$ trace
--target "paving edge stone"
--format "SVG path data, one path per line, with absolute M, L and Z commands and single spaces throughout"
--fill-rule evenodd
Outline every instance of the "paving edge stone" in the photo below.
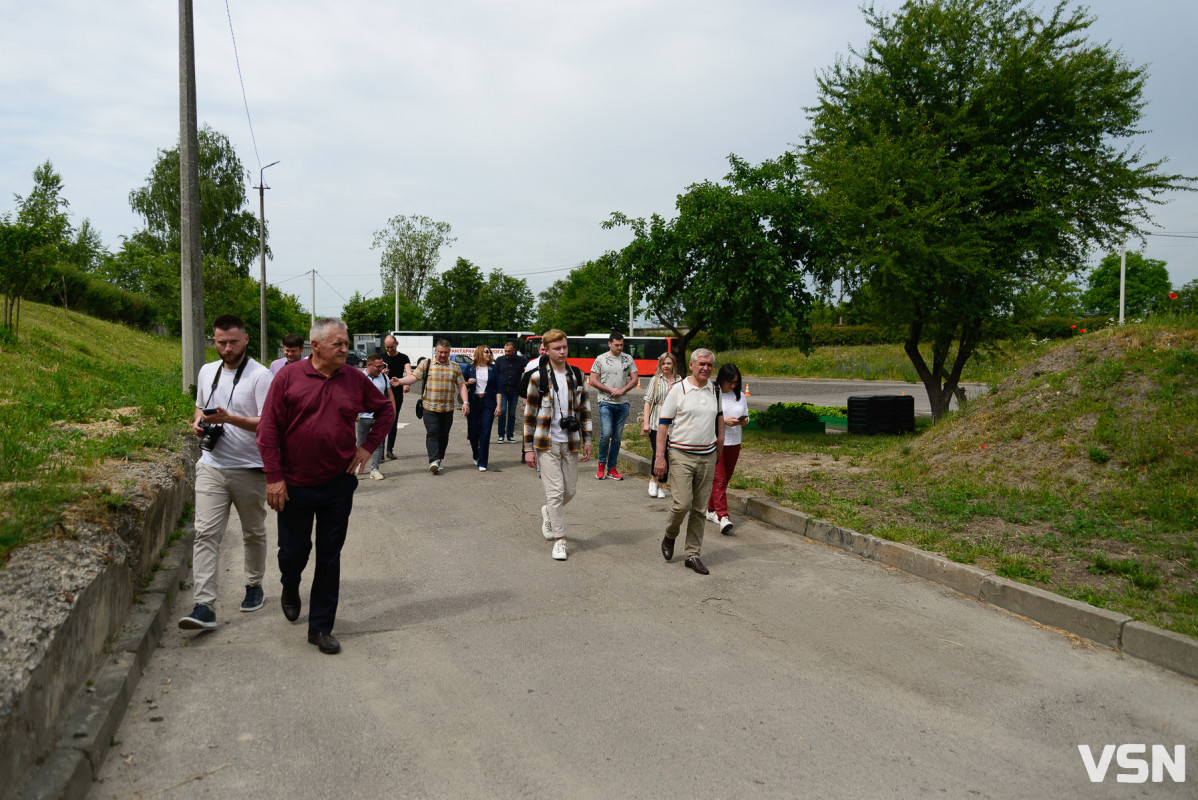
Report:
M 189 524 L 184 533 L 167 551 L 149 588 L 160 590 L 137 595 L 120 630 L 113 641 L 111 652 L 92 673 L 86 690 L 81 690 L 64 715 L 65 722 L 58 742 L 30 779 L 20 796 L 20 800 L 55 798 L 62 800 L 81 800 L 88 795 L 113 743 L 131 697 L 140 679 L 145 666 L 158 644 L 169 621 L 174 596 L 181 582 L 189 578 L 194 531 Z
M 907 545 L 860 533 L 811 516 L 768 499 L 740 491 L 729 491 L 729 504 L 742 514 L 824 544 L 841 549 L 933 582 L 1046 625 L 1062 629 L 1190 678 L 1198 679 L 1198 640 L 1136 621 L 1128 616 L 1100 608 L 1035 587 L 999 577 L 990 572 Z M 634 453 L 621 452 L 620 457 L 633 472 L 649 475 L 652 468 L 648 460 Z

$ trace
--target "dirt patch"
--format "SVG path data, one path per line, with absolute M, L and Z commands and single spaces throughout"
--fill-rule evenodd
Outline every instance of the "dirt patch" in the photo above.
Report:
M 60 421 L 53 426 L 60 430 L 82 433 L 90 437 L 102 437 L 113 435 L 137 420 L 139 413 L 138 407 L 124 407 L 101 411 L 102 419 L 87 423 L 77 423 L 65 421 Z

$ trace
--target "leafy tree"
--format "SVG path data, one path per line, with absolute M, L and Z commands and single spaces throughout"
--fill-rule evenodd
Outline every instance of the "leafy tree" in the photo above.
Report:
M 366 298 L 356 291 L 343 308 L 342 317 L 351 333 L 382 333 L 391 331 L 395 320 L 394 298 L 385 296 L 373 298 Z M 399 330 L 421 330 L 424 326 L 424 315 L 421 309 L 403 297 L 400 297 Z
M 259 281 L 241 274 L 233 265 L 215 258 L 205 258 L 203 273 L 205 291 L 205 331 L 211 331 L 213 322 L 217 316 L 228 313 L 236 314 L 242 318 L 250 338 L 249 353 L 260 353 L 260 302 Z M 295 295 L 287 294 L 268 284 L 267 289 L 267 331 L 274 331 L 276 339 L 289 332 L 301 333 L 306 337 L 310 320 L 309 315 Z M 177 332 L 181 324 L 179 303 L 175 302 L 170 307 L 175 316 L 173 329 Z
M 217 258 L 232 266 L 238 275 L 247 277 L 260 252 L 259 221 L 253 212 L 247 208 L 246 190 L 250 177 L 227 137 L 206 125 L 198 131 L 201 239 L 204 256 Z M 145 219 L 144 242 L 160 254 L 170 256 L 177 265 L 180 259 L 180 217 L 181 213 L 179 151 L 177 146 L 169 151 L 159 151 L 157 160 L 144 186 L 131 192 L 129 198 L 131 208 Z
M 391 218 L 384 228 L 375 232 L 371 249 L 381 249 L 380 270 L 384 294 L 394 294 L 397 274 L 401 294 L 413 303 L 421 303 L 434 275 L 441 247 L 450 245 L 457 239 L 451 235 L 450 223 L 434 221 L 430 217 L 397 215 Z
M 481 269 L 466 259 L 459 257 L 454 267 L 433 278 L 426 294 L 425 305 L 430 325 L 434 328 L 449 330 L 471 330 L 479 328 L 480 308 L 485 288 L 485 281 Z
M 763 341 L 769 341 L 771 330 L 782 319 L 797 321 L 799 328 L 806 328 L 806 315 L 813 298 L 804 285 L 804 268 L 815 271 L 820 267 L 813 262 L 814 242 L 820 226 L 812 216 L 793 153 L 754 167 L 731 155 L 731 171 L 722 183 L 704 182 L 692 185 L 676 202 L 678 217 L 668 221 L 655 214 L 647 221 L 614 212 L 603 227 L 629 226 L 635 238 L 618 255 L 619 274 L 644 298 L 650 315 L 680 338 L 684 353 L 693 337 L 705 329 L 726 338 L 738 324 L 748 323 Z
M 1172 286 L 1165 261 L 1145 258 L 1138 252 L 1126 254 L 1125 307 L 1125 316 L 1144 316 L 1165 309 Z M 1095 315 L 1108 315 L 1117 318 L 1119 310 L 1121 259 L 1119 252 L 1106 255 L 1088 277 L 1088 288 L 1082 298 L 1082 303 L 1088 313 Z
M 499 269 L 490 271 L 479 305 L 479 327 L 483 329 L 496 330 L 512 329 L 517 330 L 526 330 L 531 323 L 534 299 L 526 280 L 507 275 Z
M 541 332 L 556 327 L 575 337 L 591 332 L 601 332 L 626 329 L 628 317 L 628 286 L 618 269 L 616 253 L 608 253 L 599 259 L 585 262 L 570 272 L 567 278 L 558 281 L 540 294 L 541 302 L 538 308 L 536 327 Z
M 906 331 L 905 349 L 928 392 L 934 419 L 944 415 L 965 363 L 982 344 L 1000 337 L 1010 324 L 1020 288 L 1041 283 L 1067 265 L 1083 264 L 1090 244 L 1111 245 L 1148 216 L 1147 209 L 1166 190 L 1190 188 L 1191 179 L 1161 172 L 1162 161 L 1148 161 L 1124 142 L 1139 132 L 1146 70 L 1131 66 L 1118 51 L 1084 38 L 1093 18 L 1060 2 L 1046 20 L 1019 0 L 910 0 L 894 15 L 864 9 L 873 36 L 864 51 L 838 62 L 818 76 L 819 97 L 800 156 L 834 243 L 826 257 L 839 262 L 852 287 L 869 285 L 877 296 L 876 319 Z M 930 363 L 918 347 L 930 340 Z
M 122 245 L 116 253 L 107 253 L 94 271 L 106 280 L 121 288 L 159 298 L 163 304 L 179 299 L 179 259 L 158 251 L 159 243 L 145 231 L 139 231 L 128 237 L 122 237 Z
M 0 218 L 0 290 L 5 296 L 3 327 L 15 340 L 18 335 L 20 300 L 44 267 L 59 261 L 65 246 L 69 244 L 72 231 L 67 211 L 69 203 L 62 195 L 63 187 L 62 180 L 49 160 L 33 170 L 34 187 L 26 197 L 13 196 L 18 206 L 15 218 L 7 214 Z

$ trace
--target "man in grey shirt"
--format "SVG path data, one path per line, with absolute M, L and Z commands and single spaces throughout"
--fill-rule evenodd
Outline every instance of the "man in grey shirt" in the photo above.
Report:
M 597 457 L 598 461 L 596 479 L 623 480 L 617 469 L 617 462 L 623 431 L 629 412 L 627 393 L 638 385 L 638 376 L 635 362 L 631 355 L 623 352 L 624 335 L 614 330 L 608 338 L 609 351 L 595 359 L 590 376 L 590 386 L 598 391 L 598 407 L 600 423 L 600 440 Z

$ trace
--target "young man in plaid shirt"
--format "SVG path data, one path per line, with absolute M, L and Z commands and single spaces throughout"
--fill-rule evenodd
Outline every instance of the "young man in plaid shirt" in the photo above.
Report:
M 429 460 L 429 471 L 435 475 L 440 473 L 453 420 L 455 392 L 460 394 L 464 416 L 469 414 L 469 399 L 465 379 L 458 364 L 450 360 L 451 344 L 443 339 L 436 343 L 434 360 L 426 360 L 409 376 L 396 379 L 392 376 L 392 386 L 412 384 L 422 380 L 426 381 L 421 397 L 423 401 L 423 419 L 426 429 L 426 449 Z
M 542 345 L 548 348 L 548 363 L 544 371 L 535 370 L 530 377 L 526 397 L 524 424 L 525 463 L 530 467 L 539 467 L 547 502 L 542 508 L 542 532 L 545 539 L 554 541 L 552 557 L 557 560 L 567 560 L 564 523 L 564 506 L 575 496 L 579 461 L 589 461 L 591 451 L 592 425 L 589 394 L 580 371 L 567 364 L 568 337 L 561 330 L 552 329 L 542 336 Z

